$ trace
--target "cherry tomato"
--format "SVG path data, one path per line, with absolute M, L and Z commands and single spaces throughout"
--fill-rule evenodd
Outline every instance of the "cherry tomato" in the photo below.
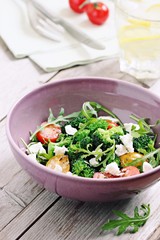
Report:
M 105 178 L 119 178 L 121 176 L 116 176 L 109 173 L 104 173 Z
M 107 129 L 111 129 L 113 127 L 117 127 L 119 125 L 115 122 L 114 122 L 107 120 L 107 121 L 109 124 L 107 128 Z
M 36 134 L 37 139 L 43 144 L 44 144 L 50 141 L 53 142 L 55 142 L 59 136 L 61 132 L 61 130 L 60 126 L 55 125 L 53 124 L 49 124 Z M 41 126 L 45 125 L 47 123 L 42 123 Z
M 100 179 L 104 179 L 105 177 L 103 173 L 99 172 L 95 172 L 93 176 L 93 178 Z
M 103 3 L 101 2 L 98 2 L 94 3 L 88 3 L 86 6 L 86 12 L 90 21 L 94 24 L 99 25 L 103 24 L 107 19 L 109 15 L 109 11 L 108 7 Z
M 125 165 L 128 164 L 132 162 L 134 160 L 138 158 L 142 158 L 144 155 L 141 154 L 136 152 L 131 152 L 133 153 L 127 153 L 121 156 L 120 157 L 121 166 L 123 167 L 127 166 Z M 138 162 L 134 165 L 137 167 L 142 166 L 143 162 L 141 161 L 139 162 Z
M 129 166 L 124 168 L 120 171 L 123 173 L 123 177 L 127 177 L 136 175 L 140 174 L 140 172 L 138 168 L 134 166 Z
M 87 0 L 69 0 L 69 3 L 70 7 L 74 12 L 79 13 L 83 13 L 85 11 L 86 5 L 83 6 L 85 7 L 79 7 Z

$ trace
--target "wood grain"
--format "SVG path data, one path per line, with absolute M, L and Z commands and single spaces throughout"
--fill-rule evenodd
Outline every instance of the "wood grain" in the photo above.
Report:
M 19 60 L 15 59 L 0 38 L 0 61 L 1 65 L 0 72 L 0 128 L 1 146 L 0 175 L 0 240 L 12 240 L 16 239 L 31 240 L 83 240 L 87 239 L 106 240 L 114 239 L 133 240 L 159 240 L 160 232 L 160 204 L 159 200 L 160 192 L 160 182 L 154 185 L 132 199 L 109 203 L 85 203 L 62 198 L 53 193 L 49 193 L 40 186 L 26 173 L 21 168 L 16 161 L 10 149 L 6 136 L 5 128 L 6 120 L 6 116 L 10 108 L 20 97 L 39 86 L 51 82 L 58 81 L 65 78 L 69 78 L 91 76 L 96 76 L 114 78 L 134 83 L 140 86 L 144 85 L 126 74 L 120 72 L 119 67 L 118 60 L 113 58 L 83 66 L 79 66 L 52 73 L 45 73 L 27 58 Z M 113 218 L 112 209 L 125 210 L 128 214 L 132 214 L 134 207 L 145 202 L 151 204 L 151 216 L 147 223 L 139 232 L 133 235 L 128 234 L 124 234 L 122 238 L 116 237 L 114 231 L 108 233 L 101 231 L 101 226 L 109 218 Z

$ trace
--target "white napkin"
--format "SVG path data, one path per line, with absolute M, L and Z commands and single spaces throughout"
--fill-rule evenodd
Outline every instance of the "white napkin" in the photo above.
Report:
M 39 35 L 39 34 L 34 31 L 30 25 L 24 0 L 0 0 L 0 35 L 10 50 L 16 58 L 22 58 L 27 56 L 44 70 L 44 71 L 49 72 L 55 71 L 76 65 L 82 64 L 86 64 L 104 59 L 111 56 L 115 56 L 118 52 L 118 47 L 115 30 L 114 21 L 114 4 L 108 0 L 103 0 L 103 2 L 107 4 L 110 10 L 110 15 L 108 20 L 103 25 L 99 26 L 92 24 L 88 19 L 85 13 L 83 14 L 75 14 L 69 7 L 68 0 L 61 0 L 57 1 L 49 0 L 45 0 L 45 5 L 58 14 L 59 14 L 75 25 L 94 38 L 106 45 L 106 50 L 97 50 L 86 46 L 76 40 L 62 28 L 58 26 L 55 26 L 55 34 L 61 40 L 60 42 L 52 41 Z M 44 4 L 43 0 L 38 1 Z

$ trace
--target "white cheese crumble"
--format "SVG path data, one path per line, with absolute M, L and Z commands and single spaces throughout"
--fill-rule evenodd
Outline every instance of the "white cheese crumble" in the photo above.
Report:
M 125 146 L 121 144 L 117 145 L 116 144 L 116 148 L 115 152 L 117 156 L 121 156 L 128 152 Z
M 63 154 L 69 150 L 64 146 L 61 147 L 57 146 L 56 146 L 54 150 L 55 155 L 61 154 L 65 155 Z
M 128 134 L 121 136 L 120 137 L 121 140 L 124 145 L 128 151 L 129 152 L 134 152 L 133 143 L 133 139 L 132 135 L 128 133 Z
M 118 123 L 119 121 L 119 120 L 110 116 L 99 116 L 98 118 L 111 121 L 112 122 Z
M 59 164 L 55 164 L 55 166 L 54 170 L 58 172 L 62 172 L 63 169 L 62 168 Z
M 69 171 L 65 173 L 67 174 L 66 175 L 70 176 L 74 175 Z
M 37 154 L 33 153 L 28 155 L 31 159 L 35 161 L 35 159 L 37 163 L 36 155 Z
M 144 173 L 149 171 L 153 169 L 152 165 L 150 163 L 146 162 L 145 163 L 144 161 L 143 166 L 142 168 Z
M 95 159 L 97 158 L 91 158 L 89 161 L 90 165 L 95 166 L 99 164 L 97 160 Z
M 66 133 L 69 135 L 74 135 L 77 131 L 77 129 L 72 127 L 71 125 L 66 125 L 65 128 Z
M 139 130 L 140 128 L 138 124 L 130 123 L 124 123 L 124 127 L 127 132 L 131 133 L 132 128 L 134 125 L 135 129 L 135 130 Z
M 108 164 L 105 169 L 106 174 L 107 173 L 110 173 L 111 175 L 118 176 L 122 173 L 121 172 L 116 162 L 111 162 L 113 163 Z
M 38 142 L 39 143 L 35 143 L 29 146 L 28 149 L 30 153 L 36 153 L 34 154 L 41 153 L 46 153 L 46 150 L 43 148 L 42 143 Z

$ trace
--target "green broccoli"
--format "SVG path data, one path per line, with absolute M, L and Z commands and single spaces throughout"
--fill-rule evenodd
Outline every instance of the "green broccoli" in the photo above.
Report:
M 152 136 L 151 136 L 148 134 L 144 134 L 137 138 L 133 138 L 133 146 L 135 150 L 135 151 L 140 152 L 144 154 L 151 152 L 155 150 L 154 145 L 155 141 Z
M 73 143 L 75 143 L 79 142 L 84 139 L 84 138 L 89 136 L 90 132 L 90 130 L 86 129 L 81 130 L 81 129 L 75 133 L 73 139 Z
M 95 131 L 92 136 L 93 140 L 92 143 L 93 141 L 93 146 L 96 147 L 100 145 L 101 144 L 103 144 L 102 147 L 103 150 L 109 147 L 115 143 L 114 137 L 112 137 L 116 135 L 114 134 L 124 135 L 123 130 L 121 126 L 117 126 L 119 127 L 112 127 L 112 128 L 107 130 L 101 129 L 100 128 Z
M 103 119 L 99 119 L 93 118 L 88 122 L 91 124 L 89 124 L 85 127 L 91 131 L 91 133 L 95 132 L 98 128 L 106 130 L 108 126 L 108 122 Z
M 87 136 L 83 138 L 80 142 L 80 147 L 86 149 L 87 149 L 88 145 L 90 150 L 91 148 L 92 150 L 92 138 L 89 136 Z
M 71 172 L 76 175 L 83 177 L 92 178 L 94 174 L 94 169 L 95 168 L 91 167 L 90 166 L 87 162 L 82 159 L 78 159 L 78 160 L 73 162 L 71 165 Z
M 67 126 L 69 124 L 73 127 L 78 129 L 81 123 L 82 124 L 83 124 L 87 122 L 87 120 L 83 115 L 79 114 L 79 116 L 75 118 L 68 123 L 67 122 Z
M 120 140 L 120 135 L 116 133 L 115 133 L 111 136 L 112 137 L 110 138 L 115 140 L 115 144 L 118 145 L 122 143 L 121 138 Z
M 76 132 L 73 138 L 73 144 L 74 144 L 78 143 L 80 148 L 82 148 L 86 149 L 88 144 L 90 144 L 92 141 L 91 137 L 89 136 L 90 132 L 90 130 L 86 129 L 82 129 L 84 130 L 80 130 Z

